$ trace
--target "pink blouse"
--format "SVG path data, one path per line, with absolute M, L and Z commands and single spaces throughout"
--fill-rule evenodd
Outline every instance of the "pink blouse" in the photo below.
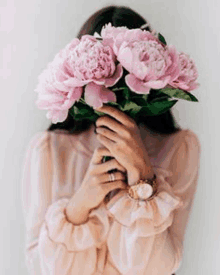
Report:
M 68 134 L 66 130 L 44 131 L 36 133 L 29 142 L 24 159 L 21 191 L 24 217 L 26 228 L 25 254 L 27 267 L 30 275 L 68 275 L 72 274 L 89 275 L 117 275 L 121 274 L 132 275 L 170 275 L 178 270 L 183 258 L 183 249 L 184 235 L 197 187 L 201 146 L 198 137 L 193 131 L 186 129 L 171 135 L 164 135 L 154 134 L 140 124 L 140 131 L 157 177 L 158 193 L 154 198 L 148 201 L 140 201 L 130 198 L 126 190 L 118 189 L 111 191 L 109 200 L 103 200 L 99 207 L 95 208 L 90 212 L 88 222 L 79 225 L 75 225 L 67 221 L 64 210 L 69 200 L 80 186 L 91 159 L 93 153 L 96 147 L 101 145 L 97 139 L 93 124 L 89 129 L 79 134 Z

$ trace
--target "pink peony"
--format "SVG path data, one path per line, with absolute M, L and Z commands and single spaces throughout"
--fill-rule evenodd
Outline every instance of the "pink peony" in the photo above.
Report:
M 75 101 L 79 100 L 81 96 L 83 91 L 83 87 L 69 87 L 63 84 L 63 80 L 66 79 L 65 75 L 62 69 L 62 60 L 60 57 L 61 51 L 55 58 L 53 62 L 49 63 L 46 69 L 42 72 L 38 78 L 39 82 L 35 90 L 38 94 L 38 98 L 36 104 L 39 109 L 44 109 L 48 110 L 47 118 L 52 120 L 52 123 L 62 122 L 66 119 L 68 114 L 68 110 L 75 102 Z
M 74 40 L 74 44 L 72 47 L 71 43 L 66 47 L 65 52 L 66 57 L 64 61 L 63 68 L 66 73 L 68 71 L 69 77 L 64 83 L 65 85 L 72 86 L 83 86 L 91 82 L 108 87 L 115 85 L 122 76 L 123 70 L 121 64 L 115 65 L 116 59 L 115 55 L 111 47 L 104 41 L 101 42 L 93 36 L 89 35 L 83 35 L 80 42 L 78 39 L 78 45 Z
M 36 103 L 39 109 L 48 109 L 47 118 L 51 119 L 53 123 L 62 122 L 67 118 L 69 108 L 78 100 L 79 100 L 83 92 L 83 86 L 93 81 L 97 84 L 107 86 L 113 86 L 121 77 L 123 73 L 123 69 L 121 64 L 115 65 L 116 58 L 111 47 L 104 42 L 97 41 L 93 36 L 87 35 L 84 35 L 81 40 L 75 38 L 63 49 L 59 51 L 52 62 L 48 64 L 47 69 L 44 70 L 38 78 L 39 82 L 35 91 L 38 92 L 38 99 Z
M 95 108 L 101 107 L 104 104 L 102 103 L 106 103 L 110 101 L 112 102 L 116 102 L 116 97 L 115 93 L 105 87 L 92 82 L 88 84 L 87 84 L 85 88 L 85 93 L 84 97 L 87 104 Z
M 151 88 L 158 89 L 163 88 L 171 81 L 179 75 L 178 54 L 174 46 L 166 46 L 160 42 L 158 38 L 148 31 L 139 29 L 129 29 L 126 27 L 112 27 L 110 22 L 108 25 L 103 27 L 101 31 L 101 36 L 103 40 L 109 43 L 113 49 L 120 63 L 130 74 L 126 75 L 125 81 L 131 90 L 137 93 L 149 93 Z
M 149 39 L 151 40 L 144 40 L 136 41 L 128 43 L 127 42 L 123 42 L 119 50 L 118 57 L 117 57 L 119 61 L 122 65 L 130 74 L 125 76 L 125 81 L 128 87 L 133 91 L 137 93 L 144 94 L 148 94 L 151 88 L 155 89 L 159 89 L 164 88 L 167 84 L 178 76 L 180 71 L 178 61 L 179 59 L 177 50 L 172 45 L 164 47 L 157 41 Z
M 133 29 L 129 29 L 126 27 L 114 27 L 109 23 L 103 27 L 101 31 L 101 36 L 106 43 L 108 43 L 113 49 L 117 57 L 120 47 L 123 42 L 131 42 L 145 40 L 151 40 L 156 41 L 162 45 L 163 45 L 158 39 L 158 38 L 154 36 L 151 32 L 144 30 L 139 29 L 141 28 Z
M 167 46 L 162 43 L 155 34 L 145 30 L 138 29 L 129 29 L 126 27 L 113 27 L 110 23 L 102 28 L 101 35 L 95 33 L 94 36 L 90 35 L 84 35 L 81 39 L 75 38 L 56 54 L 54 59 L 38 77 L 39 81 L 37 88 L 35 90 L 38 94 L 38 100 L 35 102 L 38 108 L 48 110 L 47 117 L 55 123 L 64 121 L 68 115 L 68 111 L 81 97 L 85 88 L 84 98 L 86 103 L 94 108 L 102 107 L 103 103 L 112 102 L 116 102 L 116 94 L 107 88 L 113 86 L 123 77 L 123 66 L 128 72 L 124 80 L 126 84 L 133 92 L 141 94 L 148 94 L 151 89 L 161 89 L 165 87 L 178 88 L 188 91 L 190 91 L 200 86 L 196 81 L 198 74 L 194 61 L 185 53 L 178 53 L 175 47 L 172 45 Z
M 181 52 L 179 55 L 180 73 L 178 77 L 172 81 L 169 82 L 170 85 L 175 88 L 179 88 L 185 90 L 189 92 L 199 87 L 201 85 L 198 83 L 196 83 L 196 79 L 198 78 L 198 73 L 194 60 L 190 58 L 188 54 Z

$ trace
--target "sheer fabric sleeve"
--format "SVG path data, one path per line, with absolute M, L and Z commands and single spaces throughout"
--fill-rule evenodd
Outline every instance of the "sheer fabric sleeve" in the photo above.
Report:
M 51 195 L 51 187 L 53 179 L 52 159 L 50 147 L 50 134 L 47 132 L 40 132 L 35 135 L 30 142 L 27 148 L 23 166 L 22 187 L 22 200 L 26 231 L 25 249 L 24 249 L 26 264 L 30 274 L 60 275 L 75 274 L 93 274 L 96 268 L 97 250 L 106 239 L 109 228 L 109 222 L 106 210 L 103 204 L 96 208 L 91 210 L 87 222 L 79 225 L 75 225 L 69 222 L 66 217 L 65 208 L 70 198 L 65 197 L 53 202 Z
M 151 200 L 147 200 L 143 201 L 130 198 L 127 190 L 121 190 L 106 204 L 110 216 L 114 219 L 107 239 L 109 252 L 115 265 L 122 274 L 136 274 L 143 271 L 150 259 L 155 235 L 163 232 L 168 229 L 169 244 L 172 244 L 171 253 L 172 257 L 171 262 L 173 266 L 171 273 L 174 273 L 178 268 L 182 258 L 184 233 L 192 204 L 194 195 L 196 190 L 199 162 L 200 144 L 196 135 L 192 131 L 181 138 L 176 149 L 174 151 L 169 167 L 165 169 L 159 166 L 153 165 L 154 171 L 157 177 L 158 190 Z M 159 274 L 157 271 L 157 262 L 153 266 L 155 274 Z

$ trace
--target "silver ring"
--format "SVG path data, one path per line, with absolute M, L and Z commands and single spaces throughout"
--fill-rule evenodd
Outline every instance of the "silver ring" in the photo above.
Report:
M 110 181 L 114 181 L 115 180 L 115 176 L 114 172 L 111 172 L 110 175 L 110 179 L 111 177 Z

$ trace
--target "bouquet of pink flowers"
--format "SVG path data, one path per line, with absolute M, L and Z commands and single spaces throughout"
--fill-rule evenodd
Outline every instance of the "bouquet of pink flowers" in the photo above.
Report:
M 126 27 L 114 27 L 109 23 L 102 28 L 100 35 L 96 33 L 93 35 L 84 35 L 81 39 L 75 38 L 63 49 L 56 55 L 54 59 L 40 75 L 38 78 L 39 82 L 35 90 L 38 94 L 38 98 L 36 103 L 38 108 L 48 110 L 46 115 L 53 123 L 62 122 L 67 118 L 69 112 L 75 120 L 88 119 L 94 121 L 102 114 L 95 109 L 106 103 L 120 109 L 133 118 L 140 116 L 150 116 L 159 115 L 165 112 L 173 106 L 178 100 L 173 98 L 178 98 L 190 101 L 199 101 L 190 92 L 200 86 L 196 81 L 198 76 L 197 69 L 194 62 L 189 56 L 183 52 L 179 53 L 173 45 L 167 45 L 165 39 L 160 33 L 156 35 L 148 31 L 139 28 L 135 29 L 129 29 Z

